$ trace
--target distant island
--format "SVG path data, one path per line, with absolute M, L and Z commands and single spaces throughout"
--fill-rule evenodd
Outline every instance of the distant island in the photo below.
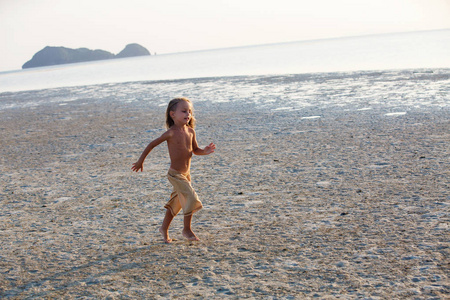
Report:
M 134 43 L 132 44 L 128 44 L 121 52 L 116 55 L 107 51 L 101 50 L 92 50 L 85 48 L 74 49 L 62 47 L 54 47 L 48 46 L 38 52 L 27 62 L 22 67 L 22 69 L 63 64 L 66 64 L 82 62 L 120 58 L 150 55 L 150 52 L 145 48 L 138 44 Z

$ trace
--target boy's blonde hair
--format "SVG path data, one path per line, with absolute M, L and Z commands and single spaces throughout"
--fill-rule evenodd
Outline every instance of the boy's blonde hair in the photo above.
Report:
M 190 120 L 187 125 L 192 128 L 195 128 L 196 118 L 195 120 L 192 102 L 189 99 L 182 97 L 178 98 L 176 98 L 171 100 L 168 105 L 166 112 L 166 128 L 168 129 L 174 125 L 174 122 L 170 114 L 171 111 L 175 111 L 178 104 L 182 101 L 184 101 L 190 104 L 191 108 L 191 116 Z

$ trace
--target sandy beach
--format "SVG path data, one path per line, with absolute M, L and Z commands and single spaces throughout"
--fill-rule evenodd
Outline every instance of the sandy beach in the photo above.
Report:
M 323 78 L 285 77 L 231 78 L 114 85 L 1 94 L 0 100 L 12 106 L 0 110 L 0 187 L 0 298 L 13 299 L 223 299 L 314 299 L 445 299 L 450 295 L 449 273 L 450 147 L 449 70 L 443 74 L 405 75 L 403 79 L 386 78 L 379 74 L 355 77 L 332 75 Z M 147 159 L 142 173 L 131 173 L 131 167 L 147 144 L 163 132 L 165 104 L 174 96 L 187 96 L 194 102 L 197 120 L 197 139 L 201 147 L 213 141 L 218 147 L 213 155 L 192 158 L 192 183 L 205 207 L 193 217 L 193 229 L 202 241 L 190 242 L 181 237 L 182 217 L 175 218 L 170 231 L 174 243 L 164 244 L 158 231 L 171 188 L 166 176 L 169 160 L 165 144 L 156 148 Z M 297 106 L 296 98 L 307 101 Z M 356 97 L 358 102 L 342 102 Z

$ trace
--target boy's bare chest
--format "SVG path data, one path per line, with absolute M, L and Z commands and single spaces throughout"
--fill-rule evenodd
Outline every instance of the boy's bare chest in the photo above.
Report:
M 192 149 L 192 143 L 193 135 L 189 133 L 185 132 L 176 132 L 171 140 L 169 144 L 171 144 L 176 147 L 180 149 L 186 149 L 187 151 L 191 151 Z

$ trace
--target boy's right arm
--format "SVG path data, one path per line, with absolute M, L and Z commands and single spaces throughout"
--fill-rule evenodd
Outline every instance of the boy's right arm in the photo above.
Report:
M 146 158 L 153 148 L 154 148 L 163 142 L 168 140 L 172 134 L 168 131 L 165 132 L 165 133 L 158 138 L 149 143 L 148 145 L 143 152 L 137 162 L 133 164 L 132 168 L 132 171 L 138 172 L 139 170 L 143 171 L 143 164 Z

